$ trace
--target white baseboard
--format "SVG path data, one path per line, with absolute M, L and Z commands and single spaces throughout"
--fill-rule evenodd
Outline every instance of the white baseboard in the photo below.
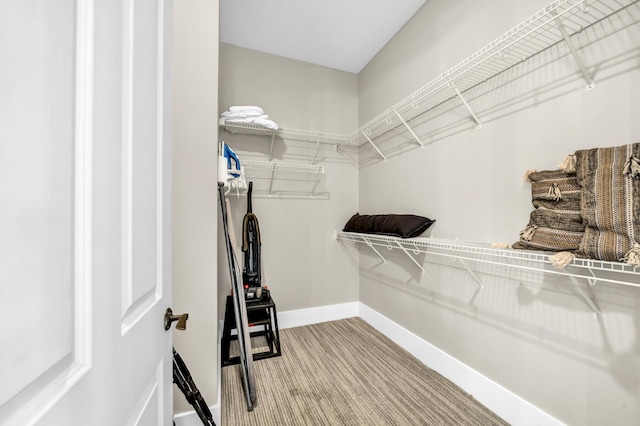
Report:
M 350 302 L 341 304 L 278 312 L 279 328 L 283 329 L 308 325 L 358 316 L 377 330 L 417 358 L 424 364 L 455 383 L 489 409 L 512 425 L 527 425 L 560 426 L 564 424 L 557 419 L 463 363 L 423 339 L 360 302 Z M 174 417 L 177 426 L 200 426 L 201 422 L 194 411 L 179 414 Z M 221 425 L 220 419 L 221 415 L 220 408 L 221 389 L 220 384 L 221 372 L 220 346 L 218 352 L 218 400 L 216 405 L 210 407 L 217 425 Z M 219 339 L 222 335 L 222 322 L 220 322 Z
M 410 353 L 431 369 L 436 371 L 460 387 L 485 406 L 512 425 L 540 425 L 559 426 L 564 424 L 560 421 L 463 363 L 416 335 L 360 302 L 359 315 L 362 319 Z
M 195 412 L 196 411 L 189 411 L 187 412 L 181 413 L 174 416 L 174 421 L 176 426 L 203 426 L 203 423 Z M 219 406 L 210 406 L 211 411 L 214 419 L 215 424 L 219 426 L 221 425 L 220 416 L 220 411 Z
M 278 325 L 280 329 L 297 327 L 325 322 L 354 317 L 358 316 L 360 303 L 358 302 L 350 302 L 340 304 L 323 306 L 282 312 L 278 312 Z

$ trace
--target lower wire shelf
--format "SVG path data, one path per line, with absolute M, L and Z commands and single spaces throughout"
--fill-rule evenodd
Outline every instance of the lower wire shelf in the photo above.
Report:
M 579 293 L 599 318 L 601 313 L 594 301 L 583 292 L 579 284 L 579 280 L 585 280 L 592 286 L 600 282 L 640 288 L 640 271 L 635 267 L 626 263 L 605 261 L 590 259 L 574 258 L 569 264 L 562 268 L 555 267 L 549 257 L 555 253 L 494 248 L 488 244 L 429 238 L 412 238 L 406 239 L 382 235 L 337 231 L 336 238 L 339 242 L 365 245 L 386 263 L 382 249 L 403 251 L 424 273 L 424 266 L 414 257 L 421 254 L 449 258 L 457 261 L 467 270 L 482 290 L 483 286 L 482 281 L 469 266 L 469 262 L 478 262 L 531 271 L 535 271 L 568 277 Z

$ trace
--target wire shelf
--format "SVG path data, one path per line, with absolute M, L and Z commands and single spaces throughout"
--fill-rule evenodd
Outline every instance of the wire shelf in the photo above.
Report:
M 329 199 L 329 193 L 318 191 L 318 187 L 324 175 L 324 166 L 277 162 L 267 162 L 246 160 L 241 163 L 246 181 L 254 182 L 254 192 L 259 196 L 272 198 L 313 199 Z
M 276 130 L 268 129 L 258 125 L 243 123 L 228 122 L 221 118 L 219 124 L 223 129 L 230 133 L 252 136 L 264 136 L 277 137 L 288 140 L 293 140 L 306 142 L 321 143 L 335 145 L 346 142 L 347 136 L 345 135 L 308 130 L 297 129 L 282 127 Z
M 637 0 L 562 0 L 554 2 L 511 29 L 487 45 L 392 106 L 350 134 L 344 144 L 360 146 L 368 142 L 377 150 L 381 157 L 386 158 L 375 144 L 375 139 L 393 130 L 406 126 L 418 143 L 423 144 L 407 124 L 412 119 L 448 102 L 456 100 L 464 104 L 479 128 L 481 124 L 463 97 L 463 93 L 537 54 L 563 41 L 569 46 L 588 84 L 588 88 L 593 87 L 593 81 L 577 56 L 570 40 L 571 36 L 638 2 Z M 631 19 L 638 22 L 638 14 L 634 13 Z
M 317 181 L 324 172 L 324 166 L 277 162 L 268 162 L 246 160 L 241 163 L 245 169 L 246 178 L 269 179 L 274 178 L 294 180 Z
M 374 247 L 381 247 L 389 250 L 399 249 L 410 255 L 426 254 L 456 259 L 497 265 L 535 271 L 587 280 L 592 286 L 597 282 L 604 282 L 640 288 L 640 274 L 634 266 L 620 262 L 612 262 L 590 259 L 573 259 L 570 264 L 563 268 L 554 267 L 549 257 L 555 253 L 507 249 L 499 249 L 491 247 L 487 244 L 455 241 L 431 238 L 415 238 L 405 239 L 382 235 L 345 232 L 336 232 L 336 240 L 345 242 L 365 244 L 374 250 L 382 259 L 387 261 Z M 414 264 L 418 262 L 412 257 Z

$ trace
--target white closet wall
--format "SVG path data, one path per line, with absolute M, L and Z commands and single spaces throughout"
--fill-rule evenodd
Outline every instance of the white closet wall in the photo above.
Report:
M 538 272 L 521 272 L 500 266 L 472 265 L 485 284 L 483 291 L 461 264 L 427 256 L 424 274 L 402 253 L 384 251 L 388 261 L 381 265 L 375 253 L 360 247 L 360 301 L 565 423 L 589 425 L 610 424 L 640 424 L 640 378 L 637 374 L 640 356 L 640 289 L 600 284 L 587 289 L 604 313 L 597 321 L 588 305 L 576 295 L 568 279 Z M 494 89 L 470 102 L 483 123 L 479 130 L 462 107 L 447 113 L 460 118 L 458 124 L 448 130 L 447 135 L 421 135 L 426 146 L 359 169 L 359 213 L 416 213 L 436 220 L 431 236 L 480 242 L 515 242 L 528 221 L 531 207 L 530 185 L 521 179 L 526 169 L 555 169 L 567 154 L 579 149 L 640 142 L 639 51 L 639 23 L 597 41 L 603 26 L 581 33 L 579 48 L 589 71 L 595 74 L 596 88 L 589 92 L 574 59 L 552 47 L 507 76 L 485 83 Z M 430 0 L 359 75 L 359 123 L 363 124 L 544 7 L 549 1 L 469 0 Z
M 313 191 L 324 195 L 312 198 L 303 194 L 293 197 L 286 194 L 254 194 L 253 209 L 259 220 L 262 242 L 263 281 L 271 290 L 279 312 L 358 301 L 358 272 L 334 237 L 335 230 L 343 227 L 349 217 L 357 211 L 358 199 L 358 170 L 329 144 L 319 144 L 317 152 L 315 143 L 275 137 L 271 163 L 312 164 L 324 167 L 324 173 Z M 271 55 L 222 43 L 220 47 L 219 111 L 224 111 L 233 105 L 256 105 L 262 107 L 271 119 L 282 127 L 345 134 L 358 126 L 357 75 Z M 248 136 L 229 133 L 221 129 L 220 138 L 232 147 L 241 160 L 270 162 L 271 138 L 267 136 Z M 224 246 L 219 241 L 218 295 L 220 319 L 224 314 L 224 301 L 230 290 L 228 270 Z M 242 219 L 246 211 L 246 197 L 232 197 L 230 213 L 240 242 Z M 276 183 L 292 186 L 296 187 L 297 181 Z M 242 264 L 241 251 L 237 246 L 237 257 Z
M 215 405 L 218 400 L 217 338 L 218 324 L 216 276 L 217 272 L 217 214 L 218 210 L 216 186 L 217 166 L 217 105 L 218 87 L 217 83 L 218 65 L 218 1 L 199 0 L 173 3 L 173 67 L 172 71 L 173 135 L 173 199 L 172 219 L 173 233 L 173 310 L 175 314 L 190 313 L 186 331 L 179 331 L 173 328 L 174 344 L 186 363 L 198 387 L 208 404 Z M 174 412 L 178 414 L 194 410 L 181 392 L 174 385 Z

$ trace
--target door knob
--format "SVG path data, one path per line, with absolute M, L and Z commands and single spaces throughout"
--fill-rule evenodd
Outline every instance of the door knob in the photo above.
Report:
M 164 324 L 165 330 L 169 330 L 171 328 L 171 324 L 177 320 L 176 329 L 181 330 L 186 330 L 186 324 L 189 314 L 185 313 L 180 315 L 173 315 L 171 308 L 167 308 L 165 312 L 164 320 Z

